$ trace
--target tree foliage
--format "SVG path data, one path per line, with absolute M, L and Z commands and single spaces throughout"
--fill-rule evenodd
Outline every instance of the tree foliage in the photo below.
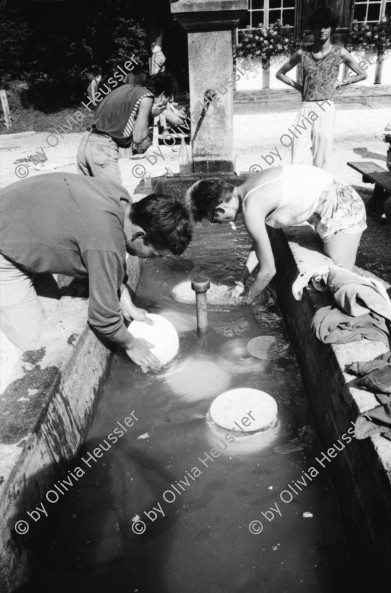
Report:
M 13 96 L 19 89 L 23 103 L 48 112 L 79 103 L 85 94 L 89 76 L 98 70 L 108 76 L 132 56 L 146 64 L 148 57 L 148 44 L 142 15 L 137 15 L 130 2 L 125 0 L 69 0 L 65 2 L 50 3 L 34 2 L 30 0 L 14 0 L 0 11 L 0 86 L 9 90 L 11 94 L 11 102 L 18 99 Z

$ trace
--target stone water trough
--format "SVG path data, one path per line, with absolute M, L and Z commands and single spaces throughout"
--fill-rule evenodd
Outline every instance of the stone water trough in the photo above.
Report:
M 16 367 L 7 387 L 0 397 L 0 588 L 2 593 L 12 593 L 28 583 L 39 570 L 57 526 L 65 496 L 56 505 L 52 505 L 50 516 L 35 520 L 26 514 L 40 505 L 46 492 L 67 475 L 69 461 L 77 456 L 86 434 L 103 384 L 109 370 L 113 352 L 109 346 L 100 342 L 87 326 L 87 300 L 79 297 L 64 297 L 45 331 L 40 349 L 27 353 Z M 326 258 L 321 252 L 313 231 L 308 227 L 293 227 L 285 232 L 275 230 L 270 233 L 278 270 L 275 285 L 290 337 L 301 368 L 304 383 L 324 452 L 345 432 L 359 413 L 377 404 L 374 395 L 354 387 L 354 377 L 344 371 L 345 365 L 354 360 L 370 360 L 387 349 L 381 342 L 362 342 L 337 346 L 321 344 L 309 328 L 315 310 L 324 305 L 322 294 L 310 289 L 305 291 L 301 302 L 293 298 L 291 286 L 298 274 L 325 264 Z M 375 436 L 364 441 L 354 441 L 327 466 L 340 499 L 342 514 L 361 582 L 378 590 L 385 590 L 391 575 L 391 482 L 391 445 L 384 437 Z M 198 180 L 200 175 L 184 179 L 179 178 L 152 180 L 164 186 L 164 192 L 183 196 L 188 186 Z M 136 257 L 131 263 L 133 286 L 136 290 L 142 267 Z M 227 174 L 223 177 L 234 183 L 240 183 L 245 178 Z M 26 518 L 31 529 L 24 534 Z
M 113 355 L 111 348 L 97 339 L 87 326 L 87 299 L 69 296 L 62 299 L 45 331 L 40 349 L 26 354 L 17 366 L 0 398 L 0 593 L 23 593 L 38 572 L 56 529 L 65 495 L 52 507 L 49 517 L 32 518 L 27 513 L 40 505 L 46 492 L 67 474 L 69 461 L 77 456 L 86 434 Z M 332 347 L 317 341 L 310 328 L 314 311 L 323 305 L 322 296 L 312 290 L 305 291 L 302 301 L 295 301 L 290 287 L 298 274 L 322 265 L 326 262 L 312 231 L 304 227 L 270 233 L 278 271 L 275 282 L 280 304 L 302 373 L 304 383 L 324 452 L 328 450 L 351 425 L 359 413 L 377 404 L 373 395 L 355 388 L 353 378 L 344 371 L 345 364 L 357 360 L 369 360 L 386 349 L 382 343 L 363 342 Z M 354 441 L 328 465 L 338 495 L 352 554 L 363 590 L 387 591 L 391 580 L 391 443 L 376 435 L 364 441 Z M 191 107 L 198 121 L 206 107 L 203 103 L 207 92 L 232 80 L 232 32 L 247 5 L 247 0 L 203 0 L 199 2 L 182 0 L 172 5 L 173 14 L 189 31 Z M 210 106 L 213 118 L 207 118 L 194 139 L 196 127 L 192 126 L 193 174 L 184 178 L 158 179 L 159 191 L 183 196 L 190 185 L 206 174 L 218 175 L 235 184 L 241 183 L 245 177 L 234 175 L 232 135 L 232 85 L 223 98 Z M 136 292 L 142 266 L 136 258 L 130 262 L 132 285 Z M 218 64 L 200 58 L 201 54 L 220 60 Z

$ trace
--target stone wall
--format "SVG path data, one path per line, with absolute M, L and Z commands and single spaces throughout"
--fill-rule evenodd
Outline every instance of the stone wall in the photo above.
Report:
M 290 287 L 299 273 L 315 269 L 330 261 L 322 254 L 319 240 L 309 227 L 292 227 L 288 232 L 274 231 L 270 234 L 277 265 L 276 286 L 280 304 L 291 340 L 300 365 L 304 384 L 313 413 L 317 430 L 325 453 L 346 431 L 359 414 L 379 404 L 372 393 L 355 387 L 355 377 L 345 372 L 345 365 L 356 360 L 367 361 L 388 350 L 383 343 L 363 341 L 341 345 L 327 345 L 320 342 L 311 329 L 311 321 L 316 310 L 326 304 L 325 295 L 312 289 L 305 290 L 302 301 L 295 301 Z M 351 546 L 352 558 L 364 590 L 388 591 L 391 575 L 391 442 L 380 436 L 375 436 L 362 441 L 355 440 L 331 462 L 325 462 L 337 492 L 348 537 Z
M 58 484 L 76 464 L 74 460 L 86 436 L 101 389 L 110 367 L 113 351 L 111 345 L 98 339 L 87 325 L 88 299 L 79 297 L 64 296 L 45 326 L 39 349 L 26 353 L 14 369 L 6 388 L 0 395 L 0 593 L 11 593 L 32 580 L 39 569 L 52 539 L 66 497 L 60 493 L 65 489 Z M 132 258 L 128 265 L 131 288 L 136 289 L 141 271 L 141 264 L 139 258 Z M 53 490 L 52 503 L 45 497 L 49 490 Z M 40 506 L 43 501 L 47 512 L 46 516 Z M 41 508 L 41 512 L 31 512 Z

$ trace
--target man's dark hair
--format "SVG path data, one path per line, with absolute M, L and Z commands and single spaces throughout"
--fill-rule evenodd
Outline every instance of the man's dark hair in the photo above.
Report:
M 126 76 L 124 80 L 124 84 L 130 84 L 134 86 L 139 85 L 143 86 L 147 75 L 144 71 L 140 70 L 136 71 L 137 70 L 134 70 L 129 73 Z
M 185 205 L 177 199 L 171 196 L 160 194 L 151 194 L 132 205 L 131 218 L 132 222 L 142 228 L 146 234 L 144 241 L 152 246 L 159 251 L 167 250 L 176 255 L 180 255 L 187 247 L 192 238 L 192 226 L 189 212 Z
M 312 31 L 316 28 L 326 28 L 331 27 L 332 31 L 337 27 L 339 19 L 336 13 L 331 9 L 327 6 L 321 6 L 314 11 L 309 17 L 308 22 L 309 26 Z
M 187 195 L 194 220 L 199 221 L 205 218 L 211 221 L 213 217 L 214 209 L 221 203 L 231 197 L 233 190 L 233 186 L 219 178 L 210 178 L 196 182 L 188 191 Z
M 147 88 L 157 97 L 163 93 L 166 97 L 170 97 L 174 94 L 175 88 L 175 84 L 174 80 L 170 74 L 166 73 L 158 73 L 148 77 L 144 85 Z
M 144 85 L 145 80 L 147 80 L 149 76 L 148 70 L 148 66 L 139 60 L 136 64 L 134 64 L 132 69 L 126 76 L 124 80 L 124 84 L 131 84 Z

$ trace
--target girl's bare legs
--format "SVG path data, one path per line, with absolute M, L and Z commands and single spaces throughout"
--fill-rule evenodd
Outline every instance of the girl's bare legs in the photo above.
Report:
M 333 236 L 330 240 L 324 243 L 324 252 L 338 265 L 343 265 L 346 269 L 351 270 L 353 269 L 356 259 L 358 249 L 362 233 L 354 234 L 348 234 L 341 231 Z

